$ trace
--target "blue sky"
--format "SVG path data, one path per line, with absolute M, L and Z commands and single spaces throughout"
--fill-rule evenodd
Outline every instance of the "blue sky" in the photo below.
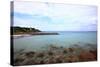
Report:
M 14 26 L 29 27 L 31 27 L 39 29 L 43 31 L 96 31 L 97 29 L 96 30 L 97 26 L 97 7 L 95 6 L 91 6 L 79 5 L 63 4 L 48 3 L 34 2 L 14 2 Z

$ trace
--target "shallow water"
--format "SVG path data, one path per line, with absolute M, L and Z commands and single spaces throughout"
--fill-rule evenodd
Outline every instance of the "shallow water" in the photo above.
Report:
M 96 45 L 97 43 L 97 32 L 59 32 L 58 31 L 59 35 L 37 35 L 33 36 L 35 35 L 31 36 L 25 37 L 14 39 L 14 45 L 13 43 L 14 47 L 14 50 L 15 52 L 20 50 L 23 49 L 26 51 L 41 50 L 46 50 L 49 45 L 61 46 L 65 47 L 69 47 L 73 45 L 77 44 L 81 46 L 83 46 L 87 43 L 89 43 L 93 45 L 93 44 Z

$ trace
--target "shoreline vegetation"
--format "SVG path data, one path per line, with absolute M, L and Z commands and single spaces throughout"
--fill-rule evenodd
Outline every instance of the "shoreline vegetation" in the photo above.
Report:
M 86 46 L 90 47 L 90 49 L 86 49 L 83 47 L 79 46 L 79 44 L 75 44 L 74 46 L 66 48 L 66 47 L 61 46 L 49 45 L 47 48 L 46 46 L 47 50 L 37 51 L 32 51 L 24 52 L 25 49 L 23 49 L 14 54 L 14 64 L 15 66 L 24 65 L 31 65 L 42 64 L 46 64 L 61 63 L 66 63 L 79 62 L 94 61 L 98 60 L 97 59 L 97 49 L 98 48 L 94 48 L 93 44 L 86 44 Z M 96 45 L 94 46 L 96 47 Z
M 41 31 L 38 29 L 33 28 L 21 27 L 11 27 L 11 32 L 12 30 L 13 35 L 20 35 L 24 34 L 35 35 L 58 35 L 58 33 L 54 32 L 45 32 Z
M 43 32 L 37 29 L 33 28 L 21 27 L 16 27 L 18 26 L 14 27 L 11 27 L 11 32 L 12 32 L 11 36 L 15 37 L 13 38 L 17 38 L 24 37 L 34 35 L 58 35 L 58 33 L 56 32 Z

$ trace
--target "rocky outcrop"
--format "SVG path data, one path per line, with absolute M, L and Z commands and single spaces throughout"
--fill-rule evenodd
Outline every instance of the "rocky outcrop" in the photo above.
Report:
M 48 50 L 46 51 L 39 51 L 41 52 L 36 51 L 22 52 L 18 53 L 17 56 L 13 56 L 15 57 L 14 61 L 14 65 L 18 65 L 16 66 L 21 65 L 27 65 L 40 64 L 44 64 L 59 63 L 64 63 L 68 62 L 66 63 L 76 62 L 91 61 L 96 61 L 97 59 L 97 50 L 90 49 L 90 50 L 83 49 L 79 49 L 79 47 L 74 47 L 76 48 L 72 47 L 68 48 L 60 47 L 52 45 L 50 45 L 49 47 L 48 45 Z

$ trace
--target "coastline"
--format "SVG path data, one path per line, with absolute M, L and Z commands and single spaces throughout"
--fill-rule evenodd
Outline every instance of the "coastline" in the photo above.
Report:
M 30 36 L 35 35 L 60 35 L 58 33 L 50 32 L 30 32 L 32 33 L 28 33 L 16 34 L 10 35 L 14 38 L 18 38 Z
M 14 39 L 23 37 L 32 36 L 29 34 L 13 34 L 15 35 L 11 35 Z
M 29 34 L 33 35 L 58 35 L 58 33 L 54 32 L 34 32 Z

